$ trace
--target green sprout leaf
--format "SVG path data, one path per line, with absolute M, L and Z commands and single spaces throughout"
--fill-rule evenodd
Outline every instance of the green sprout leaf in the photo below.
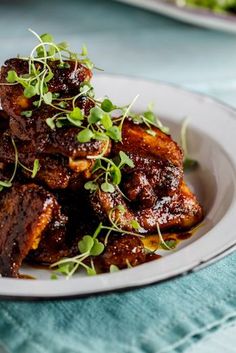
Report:
M 101 187 L 102 191 L 110 193 L 112 193 L 116 190 L 115 189 L 114 185 L 108 182 L 105 182 L 101 184 Z
M 43 95 L 43 99 L 45 103 L 45 104 L 50 105 L 52 102 L 53 96 L 52 98 L 52 93 L 51 92 L 47 92 L 47 93 Z
M 69 275 L 69 274 L 73 267 L 73 263 L 69 262 L 69 263 L 62 264 L 58 266 L 58 272 L 63 273 L 61 274 Z
M 90 253 L 92 248 L 93 248 L 94 244 L 94 240 L 90 235 L 87 235 L 83 236 L 83 237 L 81 241 L 79 241 L 78 245 L 79 251 L 82 253 L 80 254 L 86 253 Z
M 138 230 L 141 228 L 141 227 L 137 220 L 131 220 L 130 225 L 131 225 L 133 229 Z
M 126 210 L 124 206 L 120 204 L 120 205 L 117 206 L 117 208 L 123 215 L 126 211 Z
M 118 142 L 122 140 L 121 135 L 121 131 L 118 126 L 113 126 L 108 129 L 107 128 L 106 134 L 112 139 L 116 142 Z
M 110 118 L 109 114 L 104 114 L 102 117 L 101 122 L 103 126 L 106 130 L 109 130 L 112 126 L 113 125 L 111 117 Z
M 170 250 L 175 248 L 177 244 L 177 241 L 174 239 L 169 239 L 165 240 L 166 241 L 160 243 L 161 248 L 165 250 Z
M 50 81 L 53 77 L 54 75 L 52 71 L 49 71 L 49 72 L 45 78 L 44 80 L 46 83 Z
M 90 267 L 86 268 L 87 275 L 89 276 L 93 276 L 97 274 L 95 268 L 91 268 Z
M 81 122 L 84 118 L 84 115 L 82 111 L 79 107 L 75 107 L 71 113 L 69 115 L 71 119 L 76 120 L 81 120 Z
M 40 39 L 41 37 L 42 42 L 46 42 L 53 43 L 54 41 L 54 39 L 52 35 L 48 33 L 43 33 L 45 34 L 40 35 Z
M 64 51 L 65 50 L 69 48 L 69 44 L 65 41 L 58 43 L 57 46 L 59 49 Z
M 122 176 L 121 173 L 120 169 L 117 167 L 116 166 L 112 166 L 110 173 L 112 178 L 112 181 L 114 185 L 119 185 L 121 181 Z
M 104 132 L 96 132 L 98 131 L 94 132 L 94 139 L 102 141 L 105 141 L 109 139 L 110 138 L 106 135 L 105 134 Z
M 37 92 L 34 86 L 28 85 L 24 90 L 24 95 L 25 97 L 30 99 L 31 98 L 36 95 Z
M 85 56 L 85 58 L 88 54 L 88 50 L 85 44 L 83 44 L 82 47 L 81 56 Z
M 94 243 L 90 251 L 90 255 L 93 256 L 99 256 L 104 250 L 104 244 L 101 242 L 97 240 L 99 239 L 94 239 Z
M 110 265 L 110 270 L 109 268 L 110 272 L 110 273 L 114 273 L 120 271 L 119 267 L 115 265 L 111 264 L 113 265 Z
M 58 278 L 58 276 L 54 273 L 52 273 L 51 276 L 51 280 L 57 280 Z
M 85 183 L 84 186 L 84 187 L 86 190 L 95 191 L 98 189 L 98 186 L 96 182 L 92 181 L 89 181 Z
M 110 112 L 116 108 L 116 106 L 114 106 L 112 102 L 108 99 L 104 99 L 102 103 L 101 104 L 101 109 L 105 112 L 109 113 Z
M 8 71 L 7 75 L 6 80 L 8 83 L 13 83 L 17 82 L 18 77 L 16 71 L 12 70 Z
M 91 140 L 94 136 L 94 133 L 88 128 L 86 128 L 82 130 L 78 133 L 77 138 L 77 140 L 81 143 L 85 143 L 91 141 Z
M 58 64 L 58 68 L 63 69 L 69 69 L 70 68 L 70 64 L 67 62 L 60 62 L 62 63 Z
M 28 111 L 23 111 L 21 112 L 21 116 L 26 116 L 24 117 L 30 118 L 31 117 L 33 112 L 30 110 Z
M 55 121 L 53 118 L 47 118 L 46 120 L 46 124 L 53 130 L 56 128 Z
M 61 102 L 57 104 L 57 106 L 63 109 L 67 108 L 68 104 L 66 103 L 68 102 L 62 101 Z
M 102 164 L 100 159 L 97 159 L 94 164 L 93 168 L 92 169 L 93 174 L 94 173 L 101 168 L 102 168 Z
M 95 124 L 101 120 L 103 116 L 103 114 L 102 110 L 98 107 L 95 107 L 91 109 L 90 112 L 88 119 L 88 122 L 91 124 Z
M 70 114 L 67 114 L 67 118 L 68 120 L 71 124 L 76 126 L 79 127 L 82 125 L 82 122 L 84 118 L 84 115 L 81 109 L 77 107 L 76 106 Z
M 184 171 L 192 171 L 198 168 L 199 166 L 199 162 L 196 160 L 189 158 L 185 158 L 184 161 L 183 165 L 184 167 Z
M 37 174 L 40 168 L 39 160 L 37 159 L 34 160 L 34 161 L 32 173 L 31 178 L 35 178 L 35 177 Z
M 83 59 L 82 62 L 89 70 L 92 70 L 94 66 L 94 65 L 90 59 L 86 58 L 87 59 Z
M 134 164 L 133 162 L 125 152 L 121 151 L 119 152 L 120 162 L 119 167 L 121 167 L 125 165 L 130 166 L 128 167 L 134 168 Z
M 147 120 L 152 123 L 155 123 L 156 118 L 155 117 L 154 113 L 151 111 L 147 111 L 143 114 L 146 119 Z

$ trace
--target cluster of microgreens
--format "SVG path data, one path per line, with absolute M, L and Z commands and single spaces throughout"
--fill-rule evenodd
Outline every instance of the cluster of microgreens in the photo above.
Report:
M 114 222 L 113 217 L 114 212 L 118 211 L 122 215 L 126 213 L 124 206 L 119 205 L 110 210 L 109 216 L 110 226 L 100 223 L 93 234 L 94 235 L 85 235 L 78 243 L 79 255 L 69 258 L 64 258 L 50 266 L 57 269 L 55 271 L 52 275 L 52 279 L 56 279 L 58 274 L 65 275 L 67 279 L 71 277 L 79 268 L 79 267 L 83 267 L 86 271 L 88 275 L 96 275 L 96 270 L 93 262 L 93 258 L 100 255 L 104 250 L 104 249 L 107 244 L 110 234 L 115 232 L 123 235 L 127 234 L 142 237 L 142 235 L 135 232 L 142 228 L 136 220 L 132 220 L 129 222 L 134 231 L 126 231 L 120 227 L 119 222 L 119 218 L 118 216 Z M 110 272 L 114 272 L 119 270 L 117 266 L 111 264 Z M 96 238 L 97 237 L 102 235 L 104 239 L 103 243 Z M 129 263 L 127 263 L 127 267 L 131 267 Z
M 97 173 L 96 179 L 85 184 L 86 190 L 95 191 L 98 187 L 98 181 L 104 179 L 101 185 L 101 189 L 106 192 L 114 192 L 121 180 L 121 169 L 125 164 L 133 168 L 133 163 L 125 153 L 121 152 L 119 156 L 120 160 L 119 164 L 112 160 L 104 157 L 111 140 L 118 142 L 122 142 L 122 127 L 125 119 L 129 117 L 136 123 L 142 123 L 146 125 L 146 132 L 154 137 L 156 133 L 151 126 L 157 127 L 167 134 L 170 130 L 161 123 L 154 114 L 150 105 L 147 111 L 142 114 L 134 114 L 131 109 L 138 97 L 137 95 L 129 106 L 117 106 L 109 99 L 98 100 L 94 98 L 94 90 L 90 82 L 83 82 L 80 87 L 78 93 L 73 97 L 62 98 L 59 93 L 51 93 L 47 87 L 54 75 L 49 63 L 54 61 L 58 62 L 58 68 L 67 69 L 73 64 L 73 70 L 76 71 L 79 63 L 91 70 L 94 66 L 88 57 L 88 51 L 84 44 L 80 54 L 71 51 L 67 43 L 63 42 L 56 44 L 51 34 L 44 34 L 40 35 L 30 30 L 40 42 L 33 49 L 29 57 L 21 57 L 21 59 L 28 61 L 29 69 L 27 74 L 19 75 L 13 69 L 8 72 L 6 84 L 13 85 L 19 84 L 23 86 L 24 90 L 24 96 L 29 99 L 33 99 L 33 104 L 37 109 L 43 104 L 50 106 L 55 113 L 46 119 L 47 125 L 53 130 L 67 126 L 74 126 L 79 128 L 76 138 L 79 143 L 87 143 L 93 140 L 105 141 L 105 147 L 103 152 L 98 156 L 89 156 L 86 158 L 96 160 L 92 173 Z M 85 97 L 94 104 L 87 116 L 85 111 L 77 106 L 77 102 L 80 97 Z M 30 118 L 33 114 L 33 110 L 28 110 L 21 113 L 26 118 Z M 38 165 L 36 161 L 33 170 Z
M 46 124 L 53 130 L 59 129 L 65 126 L 73 126 L 79 128 L 76 138 L 79 143 L 85 143 L 95 140 L 104 141 L 104 150 L 99 156 L 90 156 L 86 157 L 95 161 L 92 172 L 95 176 L 93 180 L 86 182 L 84 188 L 93 192 L 100 187 L 102 191 L 112 193 L 119 189 L 122 176 L 121 169 L 126 166 L 133 169 L 134 163 L 122 150 L 115 159 L 106 158 L 105 156 L 110 140 L 117 142 L 122 142 L 122 127 L 126 118 L 132 119 L 133 122 L 144 124 L 148 134 L 155 136 L 156 132 L 152 127 L 156 127 L 165 133 L 169 134 L 169 129 L 162 124 L 153 113 L 153 109 L 150 104 L 147 111 L 142 114 L 134 114 L 131 109 L 138 97 L 137 95 L 128 106 L 117 106 L 110 99 L 96 100 L 94 94 L 94 90 L 90 82 L 83 82 L 75 96 L 64 98 L 58 93 L 51 93 L 47 87 L 54 75 L 50 66 L 50 62 L 57 61 L 59 69 L 69 69 L 71 64 L 76 72 L 79 63 L 91 70 L 94 66 L 88 57 L 87 46 L 83 46 L 80 54 L 71 51 L 67 43 L 63 42 L 56 44 L 50 34 L 39 35 L 30 29 L 40 42 L 33 49 L 29 57 L 21 57 L 21 59 L 28 61 L 29 69 L 27 74 L 19 75 L 13 70 L 8 71 L 5 85 L 15 85 L 20 84 L 24 89 L 24 96 L 32 101 L 36 110 L 43 104 L 51 107 L 54 114 L 46 119 Z M 103 252 L 111 232 L 135 235 L 141 237 L 142 229 L 135 219 L 131 221 L 130 225 L 134 232 L 124 231 L 119 225 L 119 217 L 114 221 L 113 213 L 117 208 L 122 216 L 125 212 L 124 206 L 120 205 L 110 211 L 109 218 L 110 226 L 100 224 L 92 235 L 86 235 L 79 241 L 78 246 L 79 255 L 70 258 L 66 258 L 54 263 L 51 267 L 56 269 L 51 278 L 57 278 L 56 273 L 63 274 L 69 278 L 82 266 L 90 276 L 97 273 L 92 259 Z M 12 142 L 15 152 L 15 164 L 13 173 L 9 181 L 0 181 L 0 191 L 5 187 L 10 187 L 15 176 L 18 165 L 31 173 L 31 178 L 35 177 L 40 167 L 38 159 L 35 159 L 32 170 L 23 165 L 19 160 L 15 142 L 12 138 Z M 88 114 L 82 109 L 77 106 L 78 98 L 85 97 L 94 104 Z M 175 244 L 165 242 L 161 234 L 159 224 L 157 230 L 163 250 L 172 250 Z M 187 154 L 186 135 L 186 124 L 183 124 L 181 136 L 183 148 L 186 154 L 186 162 L 190 161 Z M 28 110 L 21 113 L 26 119 L 32 117 L 34 110 Z M 111 273 L 120 269 L 113 264 L 110 269 Z M 103 235 L 104 242 L 99 241 L 97 237 Z M 130 267 L 129 262 L 126 267 Z
M 97 273 L 94 265 L 93 258 L 102 254 L 108 242 L 108 239 L 111 233 L 120 233 L 122 236 L 126 234 L 133 235 L 141 238 L 144 236 L 137 231 L 142 232 L 142 228 L 136 219 L 134 219 L 126 223 L 135 231 L 125 231 L 119 224 L 119 216 L 114 220 L 113 213 L 119 212 L 120 216 L 124 215 L 126 211 L 124 205 L 118 205 L 109 212 L 109 216 L 110 226 L 104 225 L 100 223 L 92 235 L 85 235 L 78 243 L 79 255 L 69 258 L 65 258 L 58 261 L 51 265 L 51 268 L 56 268 L 51 277 L 53 279 L 57 279 L 59 275 L 64 275 L 68 280 L 81 266 L 85 269 L 88 275 L 96 275 Z M 164 250 L 174 250 L 177 244 L 177 241 L 173 239 L 168 240 L 164 240 L 160 230 L 159 224 L 157 224 L 157 231 L 160 241 L 160 247 Z M 119 271 L 119 268 L 113 264 L 110 267 L 110 272 L 114 272 Z M 102 235 L 103 239 L 103 242 L 99 241 L 97 237 Z M 127 266 L 128 268 L 132 267 L 130 263 L 127 260 Z M 152 251 L 154 253 L 158 248 Z

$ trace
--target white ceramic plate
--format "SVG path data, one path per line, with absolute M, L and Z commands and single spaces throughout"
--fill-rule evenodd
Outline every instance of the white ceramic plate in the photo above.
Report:
M 188 182 L 193 188 L 204 207 L 206 214 L 203 224 L 194 236 L 181 244 L 177 250 L 172 253 L 165 251 L 166 256 L 158 260 L 112 274 L 104 274 L 92 277 L 88 277 L 80 273 L 70 280 L 60 279 L 56 281 L 50 280 L 50 272 L 45 270 L 38 270 L 25 267 L 21 272 L 36 276 L 39 280 L 25 280 L 0 278 L 0 295 L 8 297 L 53 298 L 87 295 L 102 292 L 135 287 L 165 280 L 178 275 L 183 274 L 212 262 L 233 250 L 236 240 L 236 177 L 236 111 L 208 97 L 187 91 L 171 85 L 118 76 L 108 76 L 102 75 L 95 78 L 95 88 L 98 96 L 109 95 L 113 101 L 120 105 L 128 104 L 136 95 L 141 94 L 135 105 L 135 111 L 144 111 L 148 103 L 155 102 L 155 111 L 170 128 L 174 137 L 178 139 L 181 123 L 184 116 L 191 116 L 191 124 L 188 137 L 191 155 L 200 162 L 200 168 L 186 176 Z
M 213 11 L 205 9 L 188 7 L 181 7 L 177 6 L 174 2 L 166 0 L 117 0 L 129 4 L 151 10 L 175 19 L 192 24 L 208 28 L 216 29 L 236 33 L 236 15 L 214 13 Z

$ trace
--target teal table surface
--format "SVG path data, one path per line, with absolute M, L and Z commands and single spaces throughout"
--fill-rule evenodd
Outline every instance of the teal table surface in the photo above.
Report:
M 167 352 L 184 353 L 235 353 L 236 339 L 236 292 L 235 275 L 236 253 L 214 265 L 195 274 L 169 282 L 129 292 L 65 302 L 22 303 L 0 301 L 0 352 L 21 353 L 35 352 L 40 353 L 85 353 L 89 352 L 104 353 L 108 352 L 121 353 L 162 353 Z M 131 75 L 176 83 L 188 88 L 214 96 L 236 107 L 236 35 L 203 29 L 181 23 L 144 10 L 107 0 L 23 1 L 0 1 L 0 62 L 19 53 L 27 55 L 35 41 L 26 28 L 31 28 L 40 33 L 51 32 L 58 41 L 67 40 L 75 50 L 79 50 L 83 42 L 89 47 L 90 56 L 97 66 L 109 73 Z

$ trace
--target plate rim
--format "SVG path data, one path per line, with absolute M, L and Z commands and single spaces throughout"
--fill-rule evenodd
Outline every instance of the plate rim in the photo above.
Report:
M 81 298 L 98 295 L 103 295 L 112 292 L 120 292 L 137 289 L 143 286 L 153 285 L 165 282 L 181 276 L 190 274 L 206 267 L 214 263 L 218 260 L 230 254 L 236 250 L 236 238 L 235 242 L 230 244 L 223 251 L 211 256 L 206 260 L 194 264 L 194 263 L 189 264 L 188 268 L 179 270 L 175 273 L 170 274 L 166 278 L 146 280 L 142 281 L 139 283 L 129 285 L 115 286 L 115 288 L 107 288 L 90 292 L 73 294 L 63 294 L 59 293 L 51 294 L 42 294 L 38 295 L 30 294 L 2 294 L 0 289 L 0 298 L 8 300 L 33 300 L 31 301 L 40 300 L 55 300 L 68 299 Z M 195 90 L 186 88 L 181 85 L 162 80 L 150 79 L 146 79 L 133 75 L 107 74 L 99 74 L 94 77 L 102 77 L 108 79 L 114 78 L 121 79 L 125 79 L 131 81 L 139 81 L 147 84 L 152 83 L 160 86 L 161 85 L 176 89 L 191 95 L 196 99 L 198 98 L 205 99 L 209 102 L 217 105 L 222 109 L 226 110 L 233 122 L 236 124 L 236 109 L 229 104 L 225 103 L 221 100 Z M 12 282 L 16 283 L 17 279 L 5 278 L 0 278 L 0 284 L 3 280 L 3 284 Z M 21 279 L 20 283 L 32 283 L 32 281 Z M 117 274 L 100 274 L 99 276 L 113 276 Z M 44 283 L 48 282 L 48 280 L 38 280 L 33 283 L 39 282 Z M 131 270 L 126 269 L 121 271 L 123 274 Z M 69 281 L 79 281 L 80 278 L 76 279 L 72 279 Z M 234 115 L 235 119 L 231 116 Z
M 178 20 L 182 22 L 210 29 L 215 29 L 221 31 L 225 31 L 231 33 L 236 33 L 236 15 L 227 14 L 221 13 L 217 13 L 206 8 L 190 7 L 181 7 L 169 1 L 161 0 L 163 1 L 155 0 L 115 0 L 118 2 L 132 6 L 145 9 L 149 11 L 155 12 L 168 17 L 174 19 Z

